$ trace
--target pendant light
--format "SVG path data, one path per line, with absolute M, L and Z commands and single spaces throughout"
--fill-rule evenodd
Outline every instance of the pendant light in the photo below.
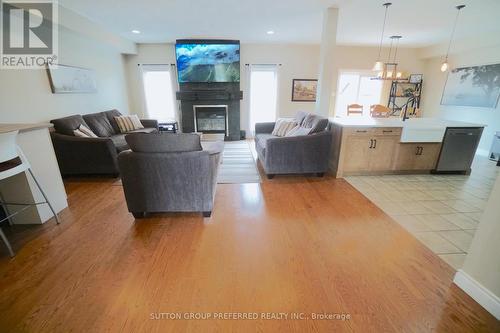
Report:
M 385 6 L 385 11 L 383 25 L 379 48 L 378 57 L 373 68 L 374 71 L 379 71 L 383 69 L 383 63 L 381 60 L 381 55 L 382 45 L 385 29 L 387 17 L 388 9 L 392 4 L 393 3 L 388 2 L 383 4 L 384 8 Z
M 441 66 L 441 72 L 445 72 L 447 71 L 449 67 L 448 60 L 449 52 L 451 48 L 452 43 L 456 28 L 458 19 L 461 9 L 462 9 L 467 6 L 465 5 L 459 5 L 455 7 L 457 10 L 457 12 L 454 24 L 451 35 L 445 59 Z
M 388 56 L 386 62 L 382 62 L 382 68 L 378 73 L 376 77 L 372 78 L 378 80 L 403 80 L 402 72 L 398 72 L 397 53 L 399 44 L 399 40 L 403 37 L 399 35 L 390 36 L 390 44 Z M 394 47 L 394 56 L 393 53 L 393 45 Z

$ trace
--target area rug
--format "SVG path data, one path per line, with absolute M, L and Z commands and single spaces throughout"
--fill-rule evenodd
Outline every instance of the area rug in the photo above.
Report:
M 224 147 L 222 164 L 220 166 L 218 177 L 218 183 L 222 184 L 239 183 L 257 183 L 261 182 L 261 178 L 257 169 L 256 162 L 253 156 L 249 145 L 250 141 L 241 141 L 225 142 Z

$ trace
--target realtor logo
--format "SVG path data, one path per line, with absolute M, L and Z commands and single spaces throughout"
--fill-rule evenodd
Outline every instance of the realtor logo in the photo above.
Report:
M 58 34 L 57 13 L 57 1 L 36 1 L 0 0 L 2 12 L 1 33 L 1 57 L 0 68 L 34 69 L 43 68 L 48 64 L 56 65 L 57 56 Z

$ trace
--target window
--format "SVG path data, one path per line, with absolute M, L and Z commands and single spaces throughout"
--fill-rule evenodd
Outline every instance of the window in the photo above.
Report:
M 169 65 L 142 65 L 142 75 L 144 90 L 144 95 L 147 117 L 161 121 L 174 120 L 176 117 L 174 93 L 172 73 Z
M 268 65 L 264 66 L 252 65 L 250 73 L 250 127 L 253 132 L 256 123 L 261 122 L 271 122 L 276 120 L 277 106 L 277 66 L 273 65 Z
M 336 116 L 347 116 L 347 106 L 351 104 L 359 104 L 364 106 L 364 115 L 368 116 L 371 105 L 380 103 L 383 81 L 379 80 L 372 80 L 373 75 L 353 72 L 345 72 L 340 74 L 338 84 L 336 106 Z

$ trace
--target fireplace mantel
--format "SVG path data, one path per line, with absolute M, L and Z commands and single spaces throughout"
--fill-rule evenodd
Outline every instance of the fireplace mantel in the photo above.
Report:
M 242 100 L 243 96 L 243 92 L 241 91 L 237 92 L 220 89 L 196 89 L 198 90 L 182 91 L 178 91 L 176 94 L 176 99 L 183 101 L 195 101 L 216 100 L 225 101 L 238 100 Z

